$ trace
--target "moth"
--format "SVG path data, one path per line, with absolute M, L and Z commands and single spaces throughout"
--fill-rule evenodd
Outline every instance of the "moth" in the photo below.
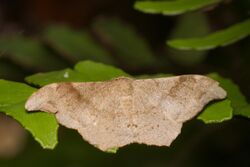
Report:
M 118 148 L 133 143 L 138 143 L 159 146 L 169 146 L 172 142 L 179 134 L 184 122 L 196 116 L 203 108 L 207 104 L 213 100 L 226 98 L 226 92 L 220 87 L 218 82 L 204 76 L 198 75 L 183 75 L 173 77 L 150 79 L 136 79 L 121 77 L 108 81 L 99 82 L 59 83 L 54 83 L 43 87 L 33 94 L 26 102 L 25 107 L 28 111 L 39 110 L 55 114 L 57 121 L 64 126 L 77 130 L 86 141 L 103 151 L 107 151 L 114 148 Z

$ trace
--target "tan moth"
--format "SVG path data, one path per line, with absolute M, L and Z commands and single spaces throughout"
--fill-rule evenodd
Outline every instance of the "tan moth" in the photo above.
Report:
M 34 93 L 27 101 L 25 107 L 29 111 L 40 110 L 45 112 L 54 113 L 59 123 L 69 128 L 76 129 L 84 139 L 101 150 L 105 151 L 127 145 L 131 143 L 141 143 L 149 145 L 164 146 L 169 146 L 173 140 L 177 137 L 180 132 L 183 123 L 197 115 L 203 108 L 209 102 L 216 99 L 222 99 L 226 97 L 226 92 L 221 88 L 217 82 L 207 77 L 199 75 L 184 75 L 172 77 L 151 79 L 140 79 L 140 80 L 123 77 L 103 82 L 55 83 L 46 86 Z

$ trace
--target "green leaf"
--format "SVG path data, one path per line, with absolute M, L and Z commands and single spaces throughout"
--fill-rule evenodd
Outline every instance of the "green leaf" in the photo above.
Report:
M 112 64 L 113 60 L 111 59 L 110 54 L 95 42 L 90 35 L 86 32 L 79 31 L 75 31 L 67 27 L 59 26 L 50 26 L 45 30 L 44 35 L 45 40 L 55 49 L 62 55 L 66 57 L 69 61 L 76 62 L 82 60 L 88 59 L 102 62 Z
M 173 39 L 181 37 L 183 38 L 198 37 L 203 36 L 209 33 L 209 25 L 205 14 L 201 12 L 197 12 L 193 13 L 188 13 L 180 16 L 177 21 L 176 26 L 173 28 L 173 32 L 171 34 L 170 38 Z M 198 64 L 205 60 L 207 53 L 207 51 L 186 50 L 179 50 L 172 48 L 168 48 L 168 54 L 170 58 L 178 64 L 182 65 L 183 66 L 193 66 Z M 195 30 L 194 32 L 194 28 L 195 26 Z
M 110 80 L 110 79 L 122 76 L 126 76 L 129 77 L 129 75 L 122 70 L 111 66 L 100 63 L 98 63 L 90 61 L 84 61 L 77 63 L 75 66 L 75 70 L 81 73 L 83 78 L 83 81 L 99 81 Z
M 14 105 L 2 107 L 0 107 L 0 112 L 4 112 L 7 115 L 12 117 L 19 122 L 26 129 L 32 134 L 36 141 L 40 143 L 42 147 L 48 149 L 52 149 L 56 146 L 57 142 L 57 135 L 58 125 L 54 115 L 42 112 L 34 113 L 27 113 L 25 109 L 24 110 L 25 100 L 24 102 L 18 103 Z
M 176 39 L 168 41 L 167 44 L 172 47 L 179 49 L 186 50 L 196 49 L 197 50 L 206 50 L 221 46 L 225 46 L 233 43 L 249 35 L 250 33 L 250 19 L 247 20 L 232 26 L 228 28 L 211 34 L 204 37 L 187 39 Z
M 208 76 L 215 80 L 216 80 L 220 83 L 221 87 L 225 89 L 226 90 L 228 99 L 231 101 L 231 104 L 233 108 L 234 115 L 239 115 L 243 116 L 250 117 L 250 113 L 249 109 L 250 109 L 249 105 L 245 97 L 242 93 L 239 88 L 234 82 L 229 79 L 226 79 L 222 77 L 215 73 L 211 73 L 213 74 L 209 74 Z
M 172 15 L 176 15 L 184 13 L 189 11 L 196 10 L 219 2 L 222 0 L 173 0 L 169 1 L 137 1 L 134 6 L 134 8 L 140 11 L 147 13 L 157 14 Z
M 44 86 L 50 84 L 50 83 L 63 82 L 81 82 L 82 80 L 82 75 L 79 73 L 70 69 L 66 69 L 62 70 L 56 71 L 44 73 L 38 73 L 31 76 L 26 77 L 25 79 L 28 83 L 40 86 Z
M 53 70 L 61 68 L 63 68 L 67 65 L 64 62 L 57 58 L 49 52 L 42 45 L 38 40 L 30 38 L 23 37 L 19 35 L 14 35 L 16 36 L 5 36 L 0 38 L 0 51 L 2 55 L 7 57 L 6 58 L 10 59 L 14 62 L 26 68 L 38 70 L 40 71 Z
M 4 106 L 13 105 L 17 103 L 19 103 L 25 101 L 36 89 L 29 86 L 25 84 L 21 83 L 13 82 L 0 79 L 0 106 Z
M 36 89 L 24 84 L 5 80 L 0 80 L 0 112 L 4 112 L 6 115 L 10 116 L 19 121 L 21 125 L 31 133 L 37 141 L 41 144 L 43 148 L 47 148 L 52 149 L 56 146 L 57 142 L 57 135 L 58 125 L 55 118 L 52 114 L 38 112 L 34 113 L 27 113 L 24 108 L 25 103 L 27 99 Z
M 228 99 L 226 99 L 221 101 L 215 102 L 214 102 L 208 105 L 198 117 L 197 119 L 201 120 L 206 123 L 219 123 L 224 121 L 229 120 L 232 118 L 233 112 L 233 108 L 231 106 L 231 101 Z
M 245 117 L 250 118 L 250 105 L 249 104 L 245 106 L 238 109 L 235 113 L 236 115 L 240 115 Z
M 75 69 L 74 70 L 68 69 L 57 71 L 45 73 L 41 73 L 30 76 L 25 78 L 25 80 L 29 83 L 37 85 L 42 86 L 52 83 L 59 82 L 78 82 L 97 81 L 110 80 L 110 79 L 121 76 L 129 76 L 128 74 L 121 70 L 112 66 L 107 65 L 90 61 L 82 61 L 75 65 Z
M 156 60 L 148 44 L 137 34 L 133 28 L 126 25 L 120 21 L 115 19 L 111 20 L 99 19 L 93 26 L 96 32 L 105 43 L 106 44 L 110 46 L 115 53 L 115 55 L 122 65 L 123 64 L 127 65 L 133 68 L 138 68 L 150 66 L 156 62 Z

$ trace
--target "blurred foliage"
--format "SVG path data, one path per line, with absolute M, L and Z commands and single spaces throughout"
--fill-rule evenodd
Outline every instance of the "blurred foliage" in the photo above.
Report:
M 250 33 L 250 19 L 247 20 L 242 22 L 228 28 L 224 30 L 219 31 L 204 37 L 199 38 L 183 39 L 176 39 L 168 41 L 168 45 L 178 49 L 187 50 L 195 49 L 198 50 L 205 50 L 212 49 L 219 46 L 225 46 L 233 43 L 249 35 Z
M 134 7 L 138 10 L 148 13 L 152 13 L 155 14 L 160 13 L 166 15 L 176 15 L 184 13 L 189 11 L 194 10 L 205 7 L 209 5 L 217 3 L 221 1 L 222 0 L 169 0 L 166 1 L 139 1 L 135 3 Z
M 20 31 L 10 34 L 0 31 L 0 78 L 23 82 L 24 76 L 27 83 L 39 87 L 55 82 L 107 80 L 122 75 L 139 78 L 145 78 L 166 77 L 178 74 L 189 73 L 204 73 L 217 72 L 207 75 L 218 81 L 228 94 L 227 99 L 209 104 L 197 118 L 185 124 L 181 134 L 169 149 L 134 144 L 121 149 L 114 155 L 106 154 L 101 152 L 85 142 L 81 138 L 76 132 L 62 128 L 59 132 L 59 144 L 53 151 L 43 150 L 31 139 L 35 138 L 44 148 L 54 148 L 57 142 L 57 131 L 58 125 L 53 116 L 46 113 L 27 113 L 24 109 L 24 103 L 28 96 L 36 89 L 24 84 L 0 79 L 0 111 L 14 118 L 22 124 L 33 136 L 29 138 L 29 142 L 24 152 L 10 161 L 6 160 L 0 160 L 0 167 L 19 166 L 70 166 L 167 166 L 220 166 L 249 166 L 249 142 L 250 136 L 248 132 L 250 125 L 248 120 L 241 117 L 250 118 L 250 106 L 244 94 L 250 97 L 249 90 L 249 38 L 244 38 L 249 35 L 249 0 L 236 1 L 206 0 L 175 0 L 137 1 L 134 5 L 137 10 L 149 13 L 172 15 L 181 15 L 177 17 L 164 17 L 156 15 L 141 15 L 137 13 L 124 19 L 99 17 L 93 19 L 90 24 L 82 29 L 54 23 L 48 26 L 40 27 L 38 33 L 20 33 Z M 167 38 L 172 48 L 164 46 L 163 39 Z M 115 5 L 121 2 L 115 2 L 112 8 L 127 10 L 122 5 L 120 9 Z M 73 64 L 83 60 L 93 60 L 80 62 L 72 69 Z M 234 44 L 223 48 L 217 47 L 227 45 L 232 43 Z M 157 31 L 152 32 L 154 25 Z M 71 7 L 68 5 L 74 1 L 68 3 L 67 9 Z M 132 21 L 137 28 L 131 25 Z M 223 77 L 217 74 L 221 74 L 228 77 Z M 239 20 L 247 20 L 238 23 Z M 202 120 L 205 124 L 198 120 Z
M 70 61 L 75 63 L 76 62 L 85 59 L 90 59 L 103 62 L 106 63 L 112 63 L 113 61 L 110 56 L 108 52 L 96 43 L 90 35 L 86 31 L 80 32 L 72 30 L 70 28 L 63 26 L 49 26 L 44 32 L 44 37 L 48 44 L 56 50 L 62 55 Z
M 29 38 L 19 35 L 15 34 L 17 35 L 11 36 L 2 36 L 0 39 L 0 51 L 4 57 L 5 55 L 7 59 L 10 59 L 17 64 L 19 64 L 24 67 L 26 68 L 33 69 L 40 71 L 48 70 L 52 70 L 65 67 L 66 64 L 59 59 L 55 57 L 42 46 L 42 43 L 35 39 Z
M 95 32 L 100 35 L 101 40 L 105 41 L 106 45 L 110 45 L 108 46 L 115 49 L 113 49 L 118 60 L 123 64 L 129 65 L 130 67 L 134 69 L 139 68 L 143 68 L 148 67 L 156 63 L 156 60 L 153 54 L 148 45 L 143 39 L 139 37 L 133 29 L 133 28 L 128 25 L 123 24 L 121 21 L 113 19 L 111 20 L 98 19 L 94 24 L 93 27 Z
M 0 78 L 10 79 L 14 80 L 18 79 L 21 80 L 25 76 L 24 72 L 20 68 L 13 64 L 3 59 L 0 59 Z
M 0 135 L 1 139 L 0 146 L 0 157 L 7 158 L 11 158 L 16 156 L 21 153 L 21 152 L 25 147 L 27 138 L 27 134 L 24 128 L 15 120 L 9 117 L 2 113 L 0 113 Z
M 199 37 L 208 34 L 210 30 L 210 26 L 207 19 L 205 14 L 200 12 L 196 12 L 194 13 L 189 13 L 181 15 L 178 20 L 174 28 L 170 38 L 174 39 L 176 38 L 183 37 L 181 38 Z M 186 66 L 193 66 L 200 63 L 206 59 L 207 53 L 206 51 L 182 50 L 172 49 L 174 48 L 168 48 L 169 56 L 172 59 L 177 63 Z M 194 29 L 195 26 L 195 30 Z

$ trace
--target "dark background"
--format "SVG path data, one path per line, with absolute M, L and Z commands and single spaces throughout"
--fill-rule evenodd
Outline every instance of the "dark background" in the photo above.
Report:
M 250 72 L 249 68 L 250 60 L 250 37 L 246 38 L 229 46 L 221 48 L 217 48 L 206 53 L 203 59 L 190 65 L 188 59 L 194 59 L 191 57 L 180 61 L 171 57 L 170 49 L 165 44 L 166 39 L 170 38 L 178 20 L 181 16 L 168 16 L 144 14 L 133 9 L 134 0 L 93 0 L 89 1 L 83 0 L 0 0 L 0 35 L 20 33 L 27 36 L 37 36 L 47 26 L 51 24 L 64 24 L 69 26 L 76 30 L 87 29 L 91 29 L 91 25 L 97 17 L 117 18 L 129 25 L 133 26 L 138 34 L 146 40 L 157 58 L 164 59 L 165 65 L 159 66 L 156 64 L 150 67 L 138 69 L 132 68 L 127 64 L 122 64 L 118 66 L 131 74 L 144 74 L 161 73 L 184 74 L 191 73 L 206 74 L 212 72 L 217 72 L 223 76 L 230 78 L 239 85 L 241 90 L 249 100 L 250 96 Z M 0 167 L 19 166 L 63 166 L 67 167 L 90 166 L 143 166 L 147 167 L 154 166 L 174 166 L 250 166 L 249 158 L 250 156 L 250 120 L 240 117 L 235 117 L 233 120 L 218 124 L 206 125 L 202 122 L 195 120 L 190 121 L 184 124 L 183 132 L 172 145 L 171 148 L 160 148 L 135 144 L 120 149 L 117 154 L 113 154 L 103 153 L 85 142 L 81 138 L 75 131 L 60 127 L 59 136 L 59 143 L 55 150 L 43 150 L 33 139 L 29 134 L 25 146 L 16 156 L 9 158 L 2 158 L 0 161 Z M 245 0 L 229 1 L 202 10 L 207 17 L 210 32 L 221 29 L 248 18 L 250 14 L 250 0 Z M 38 70 L 27 69 L 18 65 L 15 61 L 0 57 L 0 61 L 5 62 L 20 72 L 18 75 L 5 75 L 0 78 L 22 81 L 25 76 L 38 72 Z M 73 66 L 73 62 L 66 62 L 68 67 Z

